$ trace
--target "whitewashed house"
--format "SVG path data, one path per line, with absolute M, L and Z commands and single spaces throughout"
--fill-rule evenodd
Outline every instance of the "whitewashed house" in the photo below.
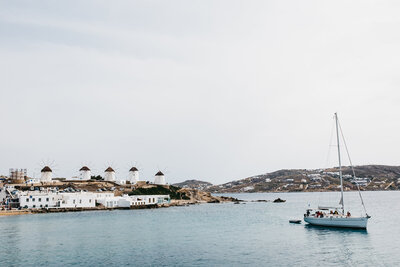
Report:
M 132 206 L 143 205 L 165 204 L 170 203 L 170 196 L 168 195 L 134 195 L 130 196 L 131 200 L 131 204 Z
M 61 200 L 62 196 L 57 194 L 50 191 L 24 191 L 20 193 L 19 198 L 20 207 L 32 209 L 33 208 L 39 208 L 56 207 L 57 204 L 59 200 Z
M 40 183 L 40 179 L 34 178 L 28 178 L 25 182 L 25 184 L 29 184 L 27 185 L 31 184 Z
M 58 193 L 63 197 L 59 201 L 56 206 L 62 208 L 92 208 L 96 206 L 96 201 L 95 194 L 91 192 L 75 192 L 73 193 Z
M 97 199 L 97 202 L 103 205 L 108 208 L 128 208 L 132 206 L 142 206 L 159 204 L 163 204 L 170 203 L 170 195 L 138 195 L 128 196 L 130 195 L 117 196 L 111 195 L 113 196 L 105 196 Z
M 19 203 L 22 208 L 86 208 L 91 208 L 95 207 L 97 194 L 92 192 L 65 192 L 43 191 L 21 191 L 19 197 Z
M 115 208 L 119 207 L 128 208 L 131 206 L 131 200 L 128 195 L 119 196 L 115 196 L 114 195 L 110 196 L 105 196 L 97 199 L 97 203 L 99 203 L 108 208 Z

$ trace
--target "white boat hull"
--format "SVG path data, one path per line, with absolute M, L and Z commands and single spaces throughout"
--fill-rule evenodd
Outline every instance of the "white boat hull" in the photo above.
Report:
M 322 226 L 329 227 L 355 228 L 360 229 L 366 229 L 367 227 L 368 218 L 366 217 L 337 217 L 331 216 L 333 217 L 327 217 L 319 218 L 311 216 L 309 216 L 304 218 L 304 221 L 312 225 Z

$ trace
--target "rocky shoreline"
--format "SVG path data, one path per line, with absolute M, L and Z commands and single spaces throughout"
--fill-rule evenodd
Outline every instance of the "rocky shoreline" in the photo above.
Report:
M 0 216 L 10 216 L 32 214 L 59 213 L 73 212 L 96 211 L 102 211 L 125 210 L 151 209 L 174 207 L 181 207 L 185 206 L 198 204 L 217 203 L 224 203 L 233 202 L 233 200 L 229 200 L 229 198 L 221 198 L 221 200 L 216 199 L 212 201 L 202 201 L 180 200 L 174 200 L 169 204 L 165 204 L 157 205 L 159 204 L 150 205 L 136 206 L 132 206 L 129 208 L 119 207 L 111 208 L 107 208 L 103 206 L 92 208 L 46 208 L 38 209 L 8 210 L 0 210 Z

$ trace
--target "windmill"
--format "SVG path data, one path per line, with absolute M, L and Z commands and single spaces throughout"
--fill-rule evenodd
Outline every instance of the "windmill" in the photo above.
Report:
M 136 162 L 128 165 L 127 169 L 129 170 L 127 180 L 128 182 L 129 180 L 130 184 L 135 184 L 140 181 L 139 174 L 139 170 L 141 170 L 142 172 L 143 168 Z
M 41 175 L 40 178 L 40 182 L 45 183 L 50 183 L 53 181 L 53 177 L 54 173 L 58 171 L 57 165 L 56 165 L 54 160 L 50 160 L 48 159 L 46 160 L 42 160 L 38 167 L 40 171 Z
M 81 166 L 75 169 L 79 170 L 79 176 L 77 177 L 73 177 L 72 180 L 76 180 L 87 181 L 91 179 L 93 171 L 94 172 L 96 172 L 94 168 L 93 167 L 94 163 L 93 165 L 91 162 L 83 162 L 78 166 Z
M 159 185 L 164 185 L 168 184 L 166 182 L 164 173 L 159 169 L 161 168 L 158 168 L 159 171 L 155 174 L 154 183 L 154 184 Z M 168 173 L 167 168 L 164 168 L 165 171 L 163 172 Z
M 116 171 L 115 171 L 117 168 L 116 169 L 115 164 L 107 162 L 107 163 L 104 167 L 104 181 L 116 182 L 117 180 L 116 175 Z M 113 165 L 114 167 L 112 167 Z

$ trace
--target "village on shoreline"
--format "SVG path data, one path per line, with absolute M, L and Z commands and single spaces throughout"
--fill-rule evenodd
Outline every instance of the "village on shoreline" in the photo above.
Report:
M 10 169 L 9 176 L 0 176 L 0 215 L 95 210 L 135 209 L 169 207 L 203 203 L 238 202 L 235 198 L 221 196 L 220 194 L 273 192 L 277 193 L 292 192 L 312 192 L 335 191 L 339 190 L 337 168 L 318 170 L 281 170 L 234 181 L 219 185 L 197 180 L 189 180 L 171 185 L 166 182 L 165 175 L 159 170 L 155 175 L 153 181 L 144 181 L 139 178 L 139 170 L 135 167 L 130 168 L 125 179 L 116 179 L 114 168 L 108 167 L 102 176 L 92 174 L 89 166 L 83 166 L 79 171 L 79 175 L 69 179 L 63 178 L 53 178 L 53 171 L 48 165 L 41 170 L 40 178 L 28 177 L 26 169 Z M 400 167 L 396 166 L 374 165 L 354 166 L 359 177 L 353 177 L 349 167 L 343 167 L 344 191 L 352 191 L 358 188 L 363 191 L 400 190 Z
M 79 171 L 79 176 L 69 180 L 52 177 L 52 169 L 46 165 L 41 171 L 41 177 L 37 179 L 28 177 L 26 169 L 11 169 L 8 177 L 0 178 L 0 215 L 10 215 L 38 213 L 101 210 L 158 208 L 164 207 L 179 206 L 201 203 L 210 203 L 231 202 L 235 200 L 228 197 L 211 196 L 211 193 L 193 189 L 175 187 L 166 183 L 164 174 L 160 171 L 155 174 L 153 182 L 139 180 L 139 169 L 132 167 L 129 171 L 128 177 L 122 180 L 115 177 L 115 172 L 110 166 L 104 171 L 104 178 L 92 176 L 90 168 L 83 166 Z

